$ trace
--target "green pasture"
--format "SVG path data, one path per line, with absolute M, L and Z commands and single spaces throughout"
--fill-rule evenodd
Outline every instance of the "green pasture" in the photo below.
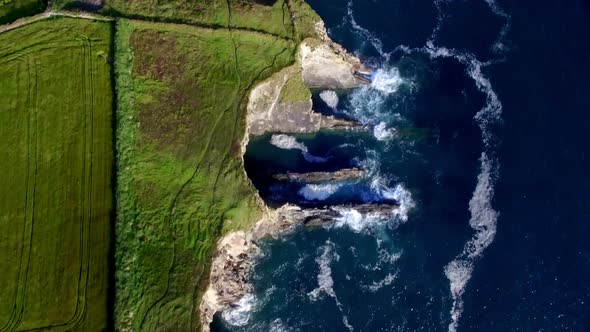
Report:
M 100 331 L 107 327 L 108 303 L 109 256 L 113 207 L 112 180 L 113 160 L 112 111 L 113 102 L 109 58 L 111 50 L 112 25 L 108 23 L 56 17 L 0 34 L 0 150 L 2 154 L 0 161 L 0 290 L 0 331 L 21 331 L 36 330 L 69 331 L 73 330 Z
M 207 282 L 210 263 L 217 239 L 226 231 L 246 227 L 258 218 L 260 213 L 254 199 L 254 191 L 243 170 L 240 147 L 245 131 L 245 109 L 248 93 L 254 83 L 260 81 L 294 61 L 295 43 L 257 32 L 220 29 L 215 30 L 188 26 L 121 20 L 117 23 L 116 46 L 116 72 L 118 101 L 117 118 L 118 183 L 117 196 L 116 291 L 115 322 L 117 330 L 154 331 L 186 331 L 199 329 L 198 309 L 202 292 Z

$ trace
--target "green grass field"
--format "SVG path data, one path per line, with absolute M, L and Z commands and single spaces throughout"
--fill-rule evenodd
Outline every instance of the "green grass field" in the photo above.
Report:
M 3 24 L 11 22 L 19 18 L 32 15 L 41 12 L 45 9 L 45 3 L 41 0 L 0 0 L 0 24 Z
M 106 328 L 108 320 L 108 282 L 109 276 L 110 224 L 113 211 L 112 179 L 113 159 L 111 66 L 106 62 L 111 50 L 112 24 L 65 18 L 43 20 L 0 35 L 0 150 L 2 154 L 0 167 L 0 272 L 0 331 L 50 330 L 55 331 L 99 331 Z
M 214 28 L 227 27 L 236 29 L 258 31 L 289 39 L 298 40 L 315 35 L 314 24 L 319 20 L 319 16 L 302 0 L 201 0 L 197 1 L 183 0 L 175 0 L 164 2 L 156 2 L 149 0 L 106 0 L 106 5 L 103 12 L 113 16 L 163 21 L 170 23 L 184 23 Z
M 288 9 L 283 0 L 277 0 L 274 5 L 266 5 L 258 4 L 253 1 L 233 0 L 211 0 L 203 1 L 177 0 L 165 2 L 156 2 L 149 0 L 107 0 L 105 11 L 117 16 L 130 17 L 154 18 L 172 22 L 180 22 L 204 25 L 214 27 L 229 27 L 242 28 L 262 31 L 288 38 L 292 37 L 293 29 Z
M 240 146 L 244 134 L 245 113 L 248 91 L 254 84 L 294 61 L 295 43 L 261 33 L 223 29 L 215 30 L 185 26 L 121 20 L 117 25 L 116 48 L 118 99 L 117 119 L 118 181 L 117 200 L 118 204 L 116 257 L 117 273 L 116 329 L 142 331 L 184 331 L 201 329 L 198 320 L 199 302 L 207 282 L 210 260 L 217 240 L 223 232 L 248 226 L 260 216 L 254 200 L 253 190 L 242 167 Z

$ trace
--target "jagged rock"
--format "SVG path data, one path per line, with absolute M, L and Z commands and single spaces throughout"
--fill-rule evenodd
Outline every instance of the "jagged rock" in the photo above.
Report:
M 347 169 L 343 169 L 333 172 L 320 172 L 298 173 L 293 173 L 277 174 L 273 175 L 273 178 L 280 181 L 292 181 L 313 183 L 317 182 L 338 181 L 357 179 L 362 177 L 365 173 L 362 169 L 356 168 L 349 168 Z
M 267 210 L 259 222 L 248 232 L 239 231 L 228 234 L 218 242 L 216 254 L 211 267 L 209 286 L 204 295 L 200 307 L 200 315 L 203 331 L 209 331 L 209 325 L 215 313 L 231 307 L 243 297 L 252 291 L 252 287 L 248 282 L 248 277 L 251 272 L 254 258 L 259 252 L 258 242 L 267 237 L 277 238 L 293 229 L 296 225 L 315 226 L 324 226 L 334 222 L 343 217 L 343 212 L 348 210 L 353 209 L 363 216 L 372 215 L 386 218 L 391 216 L 399 206 L 392 203 L 366 203 L 364 204 L 351 204 L 339 205 L 322 208 L 304 208 L 291 204 L 287 204 L 275 210 Z
M 354 210 L 364 217 L 369 215 L 384 218 L 388 218 L 392 216 L 398 207 L 398 204 L 386 203 L 366 203 L 362 204 L 355 204 L 337 205 L 321 208 L 301 208 L 289 211 L 288 217 L 291 223 L 303 224 L 307 226 L 319 226 L 328 225 L 343 217 L 343 212 L 346 211 Z
M 348 53 L 340 46 L 328 40 L 306 39 L 300 46 L 298 55 L 298 59 L 301 64 L 304 82 L 310 88 L 333 89 L 351 89 L 368 83 L 369 70 L 362 64 L 358 58 Z
M 283 89 L 294 87 L 287 87 L 287 82 L 296 75 L 301 75 L 301 71 L 294 65 L 275 74 L 270 78 L 257 86 L 251 91 L 247 108 L 248 112 L 247 121 L 250 135 L 257 136 L 262 135 L 267 132 L 276 132 L 297 134 L 308 133 L 315 133 L 321 129 L 354 130 L 367 130 L 357 122 L 323 115 L 312 110 L 313 106 L 310 93 L 304 95 L 305 91 L 298 93 L 306 97 L 293 101 L 281 101 Z M 309 90 L 306 86 L 296 88 Z

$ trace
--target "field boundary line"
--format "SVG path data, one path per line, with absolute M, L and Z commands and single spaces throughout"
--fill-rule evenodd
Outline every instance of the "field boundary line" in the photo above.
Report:
M 111 22 L 116 20 L 115 18 L 82 12 L 54 11 L 50 10 L 40 14 L 19 19 L 11 23 L 1 26 L 0 27 L 0 34 L 6 32 L 34 23 L 48 19 L 52 17 L 63 17 L 85 19 L 99 21 Z

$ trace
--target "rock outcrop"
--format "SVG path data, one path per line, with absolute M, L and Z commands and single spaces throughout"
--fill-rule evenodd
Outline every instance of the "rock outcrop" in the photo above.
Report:
M 333 223 L 346 217 L 344 213 L 353 211 L 363 217 L 371 216 L 371 217 L 387 219 L 392 217 L 398 207 L 396 204 L 384 203 L 366 203 L 354 205 L 356 204 L 337 205 L 321 208 L 300 208 L 291 210 L 286 218 L 293 224 L 302 224 L 308 226 L 329 226 Z
M 304 40 L 299 47 L 298 60 L 301 65 L 304 81 L 307 86 L 311 88 L 333 89 L 334 90 L 354 88 L 364 84 L 369 83 L 370 69 L 363 65 L 359 58 L 349 53 L 340 45 L 332 41 L 328 36 L 323 21 L 318 21 L 315 26 L 316 33 L 318 37 L 317 39 L 311 38 Z
M 215 313 L 225 310 L 233 306 L 244 296 L 252 291 L 252 287 L 248 282 L 248 278 L 251 272 L 254 259 L 259 252 L 257 242 L 266 237 L 276 238 L 281 234 L 287 233 L 295 225 L 296 219 L 287 218 L 291 210 L 298 210 L 294 206 L 286 205 L 276 210 L 267 210 L 262 217 L 249 232 L 240 231 L 231 233 L 220 239 L 217 245 L 217 251 L 213 260 L 210 273 L 209 287 L 203 296 L 200 306 L 200 320 L 203 332 L 208 332 L 210 324 Z
M 345 211 L 353 209 L 364 217 L 369 215 L 386 218 L 391 217 L 398 206 L 394 204 L 376 203 L 368 203 L 357 205 L 340 205 L 321 208 L 303 208 L 298 206 L 287 204 L 276 210 L 268 210 L 260 221 L 248 232 L 240 231 L 228 234 L 218 242 L 217 251 L 211 267 L 210 284 L 203 297 L 200 309 L 200 316 L 203 332 L 209 331 L 209 326 L 215 313 L 237 305 L 238 301 L 253 290 L 251 285 L 248 281 L 249 276 L 252 271 L 253 261 L 260 251 L 258 242 L 266 237 L 276 238 L 288 232 L 298 225 L 313 226 L 328 226 L 332 223 L 342 218 Z
M 295 64 L 275 74 L 265 81 L 255 87 L 250 94 L 247 108 L 248 112 L 247 116 L 250 135 L 258 136 L 268 132 L 275 132 L 296 134 L 313 133 L 323 129 L 348 130 L 366 130 L 365 127 L 354 121 L 323 115 L 313 111 L 313 105 L 309 88 L 337 90 L 351 89 L 368 83 L 369 70 L 364 66 L 358 58 L 350 54 L 328 37 L 321 21 L 316 26 L 317 38 L 308 38 L 300 43 Z
M 351 130 L 366 130 L 363 126 L 356 122 L 325 115 L 312 111 L 313 105 L 308 87 L 304 85 L 287 85 L 290 80 L 299 79 L 303 82 L 301 78 L 295 77 L 303 74 L 297 64 L 296 64 L 275 74 L 265 81 L 254 88 L 251 92 L 247 107 L 248 113 L 247 119 L 250 135 L 258 136 L 268 132 L 275 132 L 295 134 L 314 133 L 322 129 Z M 290 89 L 289 93 L 296 96 L 295 100 L 284 100 L 285 90 Z
M 312 183 L 334 181 L 339 181 L 359 179 L 365 175 L 365 171 L 359 168 L 346 168 L 331 172 L 316 172 L 300 173 L 290 172 L 282 174 L 277 174 L 273 175 L 273 178 L 280 181 L 284 181 L 305 182 Z
M 314 39 L 308 39 L 301 43 L 298 56 L 302 67 L 302 72 L 305 84 L 311 88 L 317 88 L 337 90 L 354 88 L 367 83 L 369 81 L 362 75 L 369 72 L 360 62 L 357 58 L 346 53 L 342 53 L 339 49 L 332 46 L 332 43 L 321 42 Z

